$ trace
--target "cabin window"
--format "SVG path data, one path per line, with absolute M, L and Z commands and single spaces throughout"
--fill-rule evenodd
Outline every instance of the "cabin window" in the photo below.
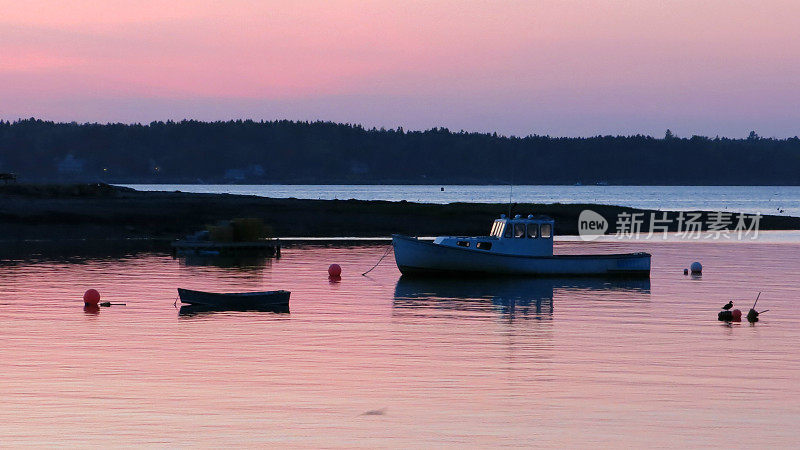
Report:
M 512 236 L 512 226 L 510 223 L 506 223 L 505 225 L 504 236 L 506 238 L 511 238 Z
M 535 224 L 529 224 L 527 228 L 528 234 L 528 238 L 537 238 L 538 236 L 538 226 Z
M 544 238 L 550 238 L 552 235 L 552 228 L 551 224 L 547 223 L 541 225 L 541 237 Z
M 501 237 L 502 222 L 496 221 L 495 221 L 492 228 L 490 235 L 491 236 Z
M 469 241 L 457 241 L 457 245 L 463 247 L 469 247 L 470 243 Z
M 492 246 L 492 243 L 490 242 L 479 242 L 476 244 L 476 248 L 484 250 L 490 250 Z
M 524 223 L 515 223 L 514 226 L 514 237 L 517 238 L 524 238 L 526 235 L 526 228 Z

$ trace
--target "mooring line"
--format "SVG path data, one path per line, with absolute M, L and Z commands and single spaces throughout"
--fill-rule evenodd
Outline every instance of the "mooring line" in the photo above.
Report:
M 393 248 L 394 247 L 390 244 L 389 246 L 383 255 L 374 266 L 362 274 L 362 276 L 366 276 L 366 275 L 377 267 L 386 256 L 390 253 Z

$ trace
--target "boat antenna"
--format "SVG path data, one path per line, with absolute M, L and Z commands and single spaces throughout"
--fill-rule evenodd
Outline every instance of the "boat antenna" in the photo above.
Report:
M 508 206 L 508 217 L 510 218 L 512 215 L 512 208 L 513 188 L 513 179 L 512 182 L 510 186 L 509 203 Z
M 509 195 L 508 214 L 509 219 L 512 217 L 513 199 L 513 188 L 515 180 L 516 154 L 516 146 L 512 146 L 512 151 L 511 171 L 510 190 Z

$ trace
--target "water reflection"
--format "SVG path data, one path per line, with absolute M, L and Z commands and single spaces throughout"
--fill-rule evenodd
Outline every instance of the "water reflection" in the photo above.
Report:
M 621 253 L 645 249 L 654 253 L 653 282 L 590 279 L 420 280 L 401 278 L 393 265 L 384 262 L 366 277 L 358 275 L 377 262 L 386 247 L 306 247 L 293 249 L 262 271 L 183 266 L 166 252 L 110 259 L 101 255 L 73 265 L 56 259 L 0 267 L 0 338 L 3 342 L 3 381 L 0 385 L 2 441 L 8 447 L 41 447 L 62 441 L 65 446 L 100 446 L 110 441 L 127 446 L 155 442 L 168 446 L 344 447 L 357 441 L 371 444 L 387 442 L 404 447 L 505 445 L 511 447 L 674 446 L 677 441 L 705 446 L 741 446 L 740 433 L 708 433 L 720 421 L 757 429 L 761 446 L 796 448 L 800 368 L 797 349 L 800 331 L 793 314 L 800 296 L 800 244 L 660 242 L 588 245 L 587 253 L 602 248 Z M 285 288 L 292 290 L 291 313 L 202 311 L 172 308 L 177 286 L 223 293 Z M 752 329 L 747 323 L 720 325 L 716 311 L 731 299 L 746 313 L 759 291 L 765 291 L 756 308 L 770 309 Z M 90 287 L 100 290 L 103 300 L 129 304 L 125 307 L 100 308 L 99 315 L 83 312 L 82 294 Z M 694 259 L 708 267 L 702 281 L 692 282 L 681 270 Z M 346 269 L 341 283 L 328 284 L 326 268 L 334 261 Z M 386 407 L 386 416 L 359 416 L 362 412 Z M 190 378 L 193 389 L 175 389 Z
M 262 270 L 272 265 L 272 258 L 259 255 L 180 255 L 178 258 L 182 266 L 189 267 L 213 267 L 239 269 L 246 271 L 252 270 L 257 271 Z
M 252 308 L 243 309 L 217 308 L 200 305 L 182 305 L 179 310 L 179 316 L 186 318 L 195 317 L 205 317 L 217 314 L 227 314 L 241 312 L 264 313 L 262 312 L 281 314 L 281 315 L 290 314 L 289 305 L 279 305 L 254 309 Z
M 517 318 L 530 319 L 551 319 L 553 314 L 554 292 L 558 290 L 567 293 L 585 291 L 601 291 L 638 294 L 634 296 L 626 296 L 626 300 L 641 300 L 641 294 L 650 295 L 650 279 L 621 280 L 594 278 L 500 278 L 480 279 L 418 278 L 400 277 L 396 283 L 393 305 L 396 312 L 412 310 L 416 313 L 426 310 L 451 310 L 468 312 L 493 311 L 511 319 Z
M 23 266 L 27 264 L 39 262 L 62 262 L 74 264 L 83 264 L 101 260 L 120 260 L 130 258 L 145 257 L 150 254 L 162 253 L 168 249 L 168 245 L 162 242 L 128 240 L 114 241 L 83 239 L 52 241 L 22 241 L 0 242 L 0 266 Z

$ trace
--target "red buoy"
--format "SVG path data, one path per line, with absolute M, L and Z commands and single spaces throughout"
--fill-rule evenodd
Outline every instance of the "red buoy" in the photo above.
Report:
M 85 305 L 92 305 L 97 306 L 100 300 L 100 295 L 98 291 L 94 289 L 90 289 L 85 292 L 83 297 Z
M 328 269 L 329 278 L 332 279 L 340 279 L 342 270 L 340 266 L 337 264 L 331 264 Z
M 732 321 L 737 322 L 741 322 L 742 313 L 741 310 L 737 309 L 733 309 L 735 310 L 732 310 Z

